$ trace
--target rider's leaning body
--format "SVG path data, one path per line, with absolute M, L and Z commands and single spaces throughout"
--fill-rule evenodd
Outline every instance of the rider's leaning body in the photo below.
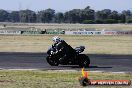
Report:
M 64 53 L 65 51 L 65 55 L 60 59 L 62 61 L 60 62 L 65 62 L 69 60 L 67 59 L 69 59 L 73 56 L 75 55 L 75 50 L 63 40 L 61 39 L 57 36 L 53 37 L 53 39 L 54 44 L 51 46 L 56 49 L 56 53 L 63 50 Z

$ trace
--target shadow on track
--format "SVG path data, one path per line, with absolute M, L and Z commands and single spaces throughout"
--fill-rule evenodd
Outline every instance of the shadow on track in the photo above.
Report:
M 87 67 L 84 68 L 111 68 L 113 67 L 103 66 L 91 66 Z M 58 67 L 65 67 L 63 68 L 67 67 L 76 68 L 81 68 L 79 66 L 75 65 L 76 66 L 70 65 L 63 65 Z

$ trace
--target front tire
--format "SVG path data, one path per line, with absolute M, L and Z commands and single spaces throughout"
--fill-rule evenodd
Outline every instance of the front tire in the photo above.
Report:
M 90 63 L 90 59 L 87 55 L 83 54 L 80 54 L 78 60 L 79 58 L 79 67 L 82 67 L 80 68 L 85 67 L 89 67 Z
M 52 66 L 58 66 L 59 64 L 59 62 L 54 58 L 50 56 L 46 56 L 48 57 L 46 59 L 48 63 Z

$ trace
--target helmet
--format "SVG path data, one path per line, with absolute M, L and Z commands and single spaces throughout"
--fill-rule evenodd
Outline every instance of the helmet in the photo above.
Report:
M 61 41 L 61 39 L 57 36 L 55 36 L 51 39 L 53 39 L 53 42 L 57 43 Z

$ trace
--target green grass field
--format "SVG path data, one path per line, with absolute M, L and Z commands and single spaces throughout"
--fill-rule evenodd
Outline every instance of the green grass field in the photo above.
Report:
M 83 88 L 80 84 L 78 80 L 81 75 L 81 71 L 74 71 L 76 72 L 66 71 L 68 72 L 62 71 L 59 72 L 55 71 L 0 71 L 0 88 Z M 123 80 L 124 79 L 128 80 L 132 80 L 132 74 L 128 74 L 120 73 L 122 74 L 116 73 L 111 73 L 93 72 L 89 72 L 89 79 L 101 79 L 119 79 Z M 89 87 L 86 88 L 131 88 L 132 86 L 95 86 L 91 86 Z
M 132 38 L 131 34 L 130 36 L 74 36 L 62 35 L 58 35 L 63 39 L 74 48 L 74 47 L 82 45 L 85 45 L 86 49 L 85 49 L 84 53 L 93 54 L 122 54 L 126 55 L 128 54 L 132 54 Z M 52 37 L 55 35 L 44 35 L 42 36 L 0 36 L 0 52 L 46 52 L 48 48 L 53 42 L 52 41 Z

